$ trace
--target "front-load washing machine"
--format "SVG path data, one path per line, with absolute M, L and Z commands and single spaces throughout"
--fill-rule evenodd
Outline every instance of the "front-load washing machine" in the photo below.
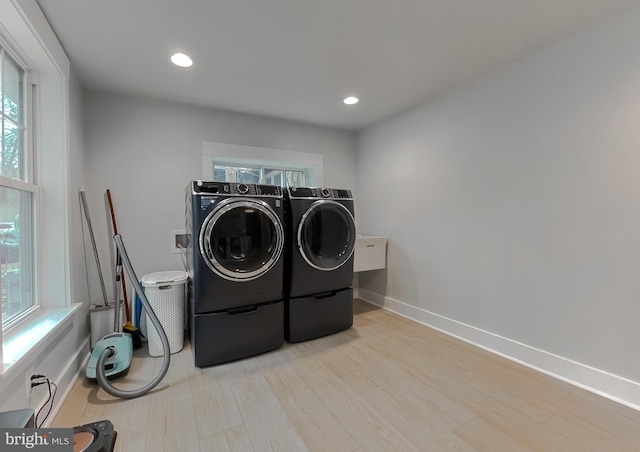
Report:
M 285 212 L 287 228 L 286 262 L 285 267 L 285 339 L 290 342 L 297 342 L 331 334 L 351 327 L 353 323 L 353 255 L 356 238 L 356 230 L 354 218 L 354 201 L 350 190 L 326 188 L 288 187 L 285 191 Z
M 190 182 L 186 191 L 186 226 L 189 242 L 186 252 L 189 281 L 189 318 L 190 338 L 196 366 L 205 367 L 254 355 L 280 347 L 283 343 L 283 276 L 284 256 L 283 195 L 281 187 L 269 185 L 203 181 L 198 180 Z

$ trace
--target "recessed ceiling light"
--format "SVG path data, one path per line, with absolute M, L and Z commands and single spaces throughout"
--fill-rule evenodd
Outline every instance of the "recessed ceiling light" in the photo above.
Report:
M 359 99 L 356 97 L 351 96 L 344 99 L 343 102 L 348 105 L 352 105 L 358 103 Z
M 182 53 L 175 53 L 175 54 L 171 56 L 171 61 L 176 65 L 185 68 L 190 67 L 194 64 L 193 63 L 192 59 L 188 56 Z

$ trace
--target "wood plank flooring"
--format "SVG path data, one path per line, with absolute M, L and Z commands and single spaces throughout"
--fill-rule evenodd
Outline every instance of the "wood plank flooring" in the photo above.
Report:
M 162 451 L 405 451 L 640 451 L 640 412 L 631 409 L 522 366 L 356 299 L 354 327 L 338 334 L 297 344 L 287 344 L 275 351 L 244 360 L 203 369 L 195 368 L 189 346 L 172 356 L 170 372 L 153 392 L 135 400 L 117 400 L 83 378 L 78 379 L 51 426 L 67 427 L 109 418 L 118 433 L 116 450 L 121 452 Z M 130 374 L 115 384 L 125 389 L 141 386 L 157 373 L 161 359 L 136 350 Z

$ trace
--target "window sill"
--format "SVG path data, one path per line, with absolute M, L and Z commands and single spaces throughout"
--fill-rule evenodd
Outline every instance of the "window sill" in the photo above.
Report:
M 0 378 L 7 378 L 13 373 L 20 368 L 22 363 L 26 362 L 42 351 L 44 345 L 52 343 L 57 336 L 72 322 L 73 314 L 82 306 L 81 302 L 68 307 L 47 309 L 41 311 L 15 330 L 6 335 L 3 339 L 2 365 L 0 367 Z

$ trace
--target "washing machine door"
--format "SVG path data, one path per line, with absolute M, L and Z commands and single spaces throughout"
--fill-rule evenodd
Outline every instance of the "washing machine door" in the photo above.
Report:
M 271 207 L 262 200 L 247 198 L 231 198 L 221 202 L 207 215 L 200 230 L 199 241 L 200 252 L 204 261 L 210 269 L 222 278 L 233 281 L 246 281 L 258 278 L 270 270 L 281 256 L 284 244 L 284 233 L 282 223 Z
M 355 220 L 352 214 L 343 204 L 329 200 L 319 200 L 312 204 L 303 215 L 299 224 L 297 235 L 297 245 L 302 256 L 309 265 L 316 269 L 324 271 L 332 271 L 344 265 L 352 255 L 354 251 L 356 236 Z

